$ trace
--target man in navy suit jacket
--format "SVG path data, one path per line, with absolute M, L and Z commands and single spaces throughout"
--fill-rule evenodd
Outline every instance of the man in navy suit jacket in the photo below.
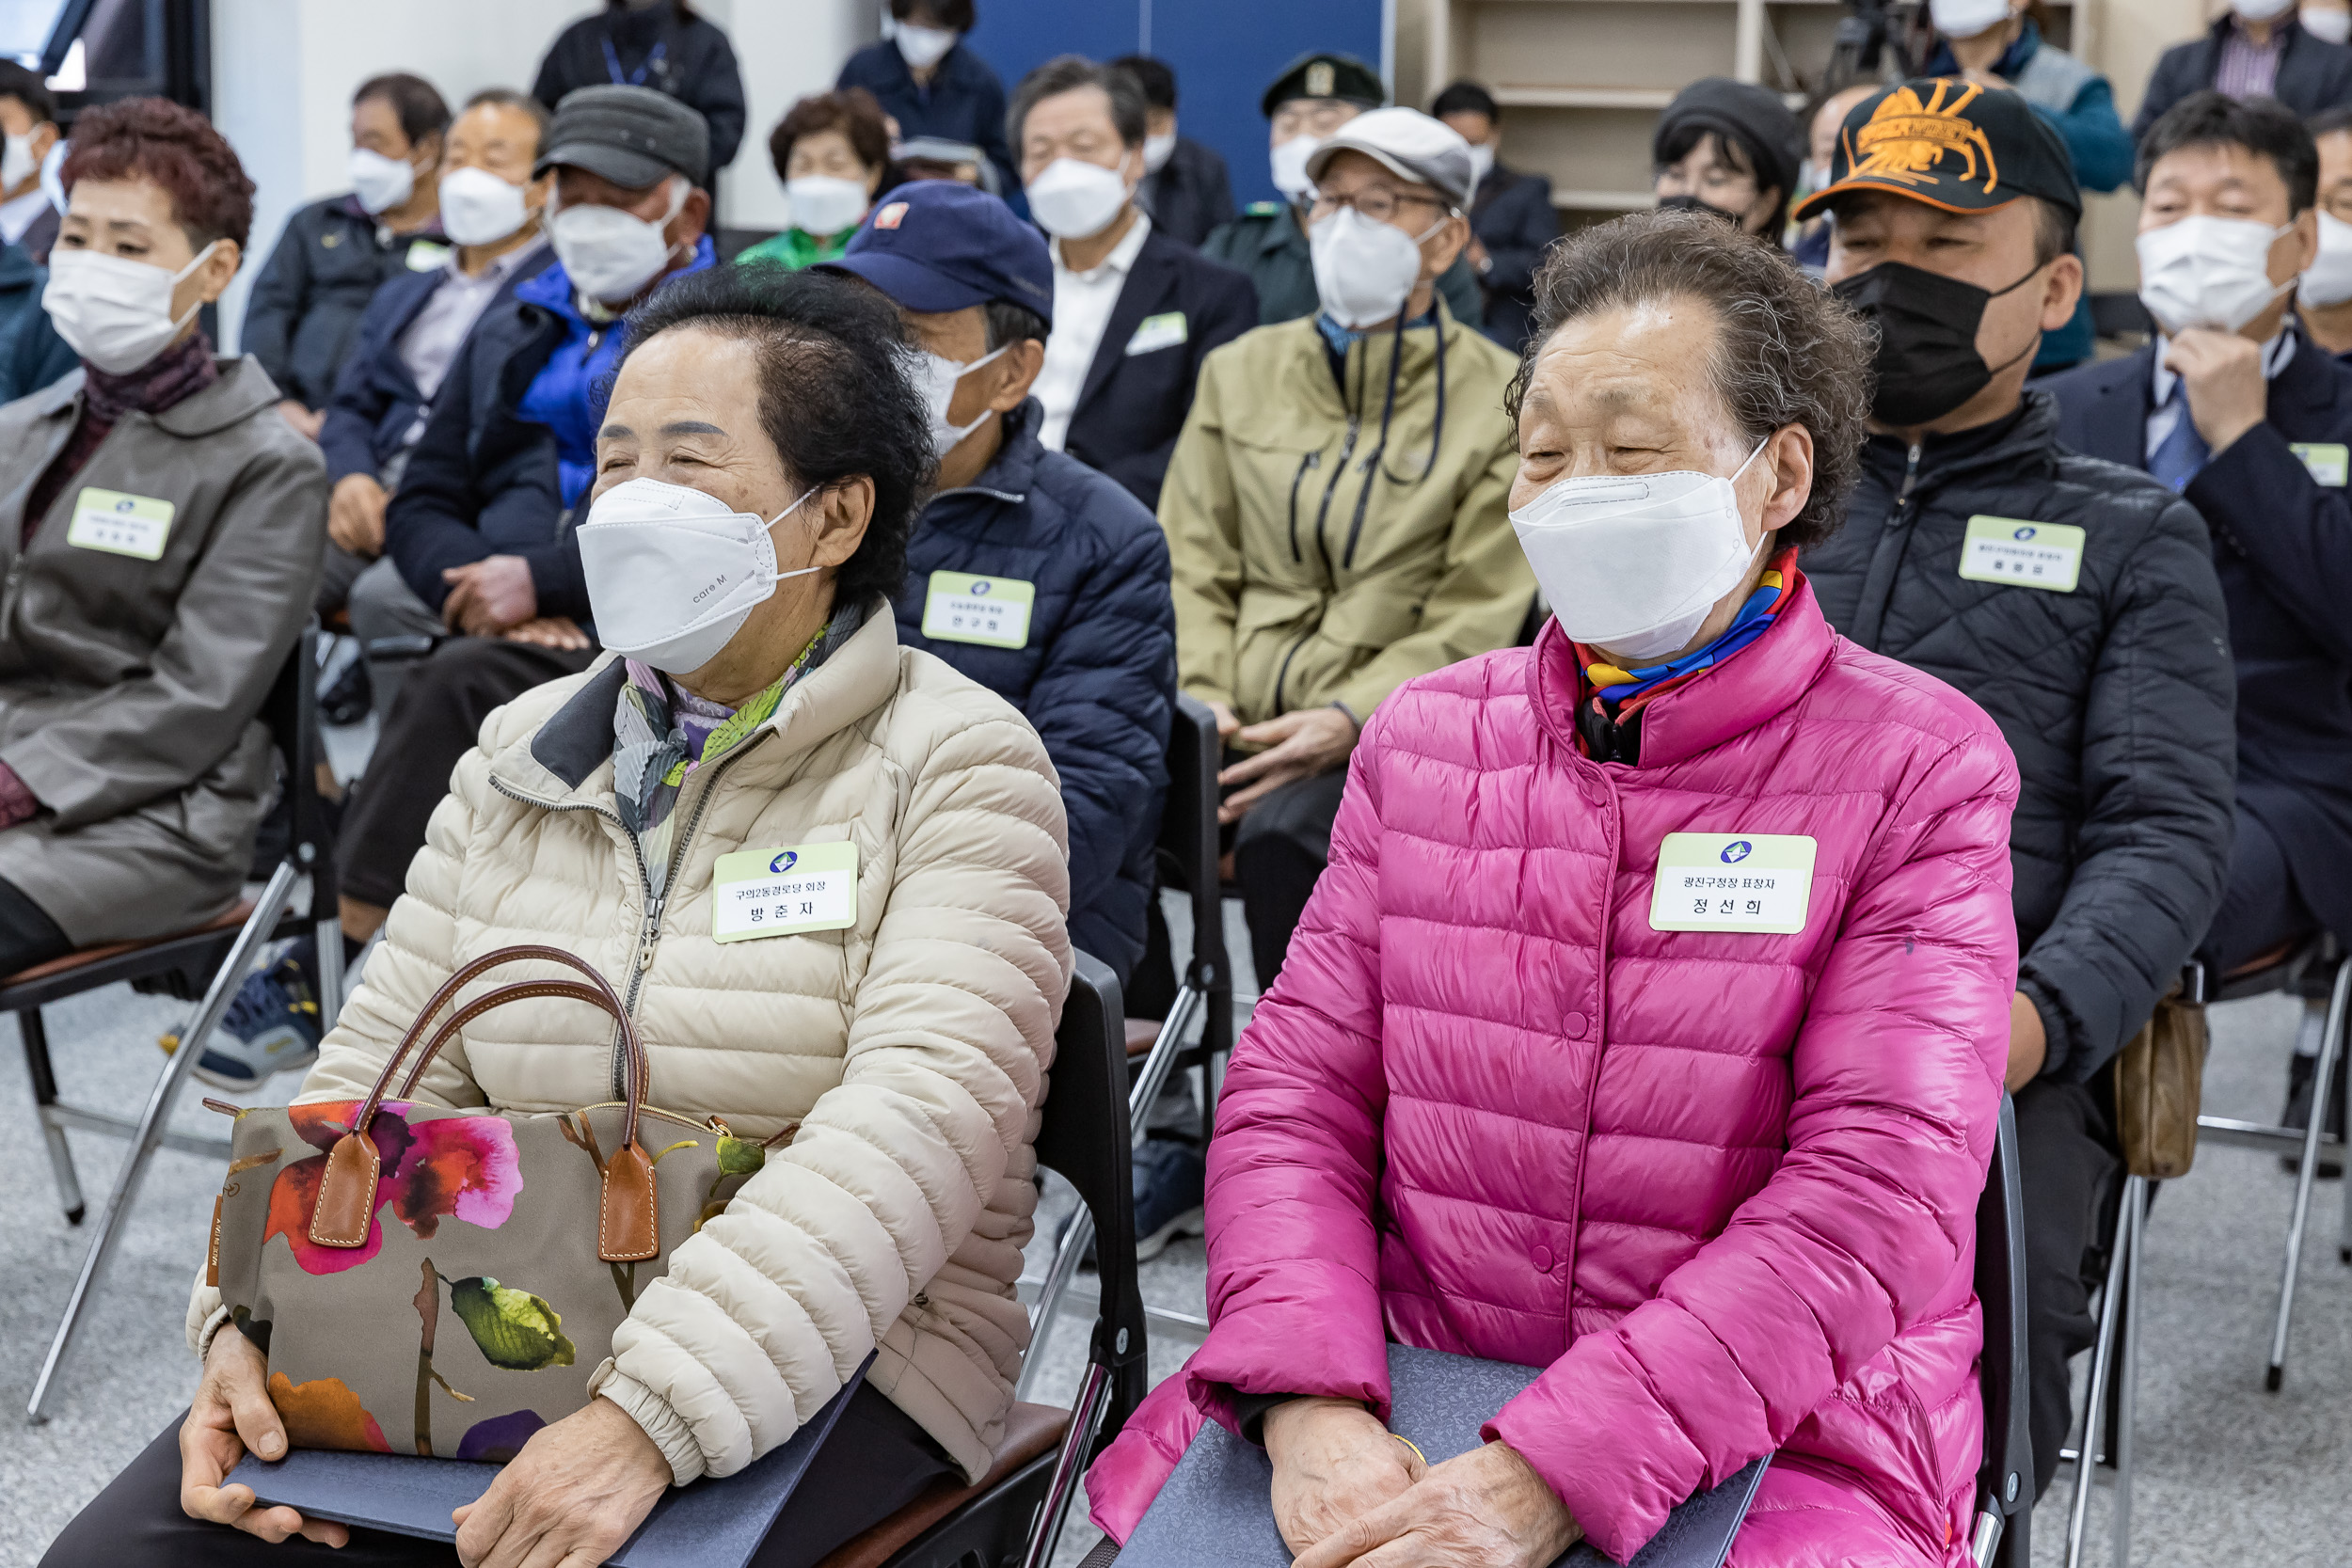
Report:
M 1207 354 L 1258 325 L 1258 299 L 1248 277 L 1168 236 L 1136 202 L 1148 119 L 1141 86 L 1130 71 L 1065 56 L 1034 70 L 1017 87 L 1009 121 L 1037 222 L 1053 234 L 1054 327 L 1035 392 L 1043 408 L 1040 439 L 1116 479 L 1149 508 L 1156 508 L 1165 471 L 1190 408 L 1200 363 Z M 1102 193 L 1092 207 L 1049 191 L 1074 183 Z
M 2264 22 L 2248 22 L 2231 9 L 2215 19 L 2203 36 L 2168 49 L 2157 61 L 2131 131 L 2136 141 L 2143 141 L 2155 122 L 2190 93 L 2212 88 L 2231 89 L 2235 82 L 2222 80 L 2225 55 L 2236 54 L 2240 64 L 2251 68 L 2258 95 L 2273 96 L 2302 117 L 2352 101 L 2352 47 L 2327 41 L 2302 29 L 2293 12 Z M 2271 77 L 2267 86 L 2260 85 L 2260 72 L 2266 68 Z
M 2312 254 L 2317 157 L 2309 134 L 2287 109 L 2203 92 L 2184 101 L 2152 128 L 2140 150 L 2142 295 L 2161 325 L 2178 329 L 2123 358 L 2086 366 L 2042 383 L 2060 404 L 2059 440 L 2079 451 L 2147 470 L 2175 484 L 2209 523 L 2239 681 L 2237 832 L 2226 897 L 2201 952 L 2223 974 L 2253 966 L 2321 928 L 2352 936 L 2352 511 L 2345 484 L 2352 463 L 2352 372 L 2303 335 L 2287 314 L 2288 289 Z M 2203 282 L 2171 286 L 2162 230 L 2201 223 L 2205 234 L 2231 243 L 2215 220 L 2277 230 L 2267 245 L 2249 233 L 2235 300 L 2208 280 L 2229 274 L 2205 256 L 2181 273 Z M 2233 332 L 2221 329 L 2261 294 L 2267 280 L 2274 295 Z

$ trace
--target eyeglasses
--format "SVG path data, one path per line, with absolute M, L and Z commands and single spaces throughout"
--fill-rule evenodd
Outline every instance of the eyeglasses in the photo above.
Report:
M 1449 213 L 1453 211 L 1451 205 L 1440 198 L 1410 193 L 1395 193 L 1375 184 L 1350 195 L 1333 195 L 1318 191 L 1310 211 L 1310 221 L 1317 221 L 1334 214 L 1343 207 L 1351 207 L 1368 220 L 1383 223 L 1392 220 L 1402 203 L 1409 202 L 1437 208 Z

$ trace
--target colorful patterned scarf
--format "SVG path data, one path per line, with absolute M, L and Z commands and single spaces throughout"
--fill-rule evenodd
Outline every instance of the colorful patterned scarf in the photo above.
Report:
M 1768 631 L 1780 610 L 1792 599 L 1794 588 L 1804 580 L 1796 566 L 1796 551 L 1792 548 L 1779 552 L 1724 632 L 1703 647 L 1661 664 L 1627 670 L 1601 659 L 1597 649 L 1575 645 L 1587 693 L 1620 721 L 1653 698 L 1724 662 Z

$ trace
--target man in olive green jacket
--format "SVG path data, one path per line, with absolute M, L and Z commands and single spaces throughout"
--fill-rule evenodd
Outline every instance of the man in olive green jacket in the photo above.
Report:
M 1334 224 L 1316 316 L 1256 329 L 1208 356 L 1161 496 L 1160 519 L 1170 540 L 1182 688 L 1211 705 L 1242 759 L 1225 770 L 1223 821 L 1237 822 L 1233 870 L 1244 893 L 1260 987 L 1271 983 L 1327 851 L 1348 756 L 1363 721 L 1403 681 L 1510 642 L 1529 616 L 1535 585 L 1506 518 L 1506 496 L 1517 467 L 1515 435 L 1502 404 L 1517 361 L 1435 298 L 1435 284 L 1466 245 L 1473 176 L 1463 138 L 1428 117 L 1405 108 L 1375 110 L 1343 126 L 1311 158 L 1314 228 Z M 1396 270 L 1405 253 L 1381 227 L 1418 241 L 1419 269 L 1408 287 Z
M 268 734 L 257 715 L 310 612 L 325 542 L 326 469 L 317 449 L 274 414 L 280 393 L 255 359 L 215 359 L 215 380 L 153 412 L 131 405 L 39 517 L 24 518 L 26 501 L 73 434 L 86 404 L 83 371 L 0 410 L 0 975 L 79 946 L 163 935 L 199 924 L 232 904 L 249 867 L 256 828 L 276 786 Z M 178 345 L 200 383 L 201 338 Z

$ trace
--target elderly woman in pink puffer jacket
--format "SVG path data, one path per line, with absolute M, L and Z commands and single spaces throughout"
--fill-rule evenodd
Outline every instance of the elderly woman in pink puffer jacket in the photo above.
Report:
M 1537 641 L 1410 681 L 1377 710 L 1357 749 L 1330 858 L 1283 970 L 1233 1055 L 1211 1147 L 1207 1203 L 1212 1333 L 1183 1373 L 1158 1388 L 1089 1478 L 1095 1520 L 1123 1541 L 1204 1418 L 1227 1422 L 1269 1449 L 1277 1518 L 1302 1568 L 1542 1568 L 1581 1536 L 1624 1561 L 1684 1497 L 1774 1453 L 1732 1564 L 1963 1564 L 1981 1437 L 1973 1220 L 1995 1135 L 2016 960 L 2007 838 L 2016 774 L 1994 724 L 1954 690 L 1835 635 L 1797 569 L 1797 547 L 1834 527 L 1859 450 L 1869 350 L 1859 326 L 1775 254 L 1704 215 L 1627 217 L 1563 245 L 1536 282 L 1542 324 L 1520 386 L 1516 527 L 1556 614 Z M 1486 1423 L 1485 1448 L 1429 1468 L 1385 1434 L 1387 1339 L 1547 1369 Z

